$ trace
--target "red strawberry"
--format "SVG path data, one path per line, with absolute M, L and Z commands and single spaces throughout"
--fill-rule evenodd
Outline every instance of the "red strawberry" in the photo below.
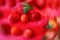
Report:
M 26 14 L 22 14 L 21 17 L 21 22 L 27 22 L 28 20 L 28 15 Z
M 30 15 L 30 19 L 33 21 L 36 21 L 41 19 L 41 17 L 40 13 L 33 13 Z
M 20 21 L 20 16 L 18 14 L 14 14 L 14 13 L 10 15 L 9 16 L 9 21 L 12 23 L 16 23 Z
M 33 37 L 33 31 L 30 29 L 26 29 L 23 34 L 24 37 L 27 38 Z
M 17 27 L 13 26 L 11 29 L 11 34 L 14 35 L 20 35 L 22 33 L 20 29 Z

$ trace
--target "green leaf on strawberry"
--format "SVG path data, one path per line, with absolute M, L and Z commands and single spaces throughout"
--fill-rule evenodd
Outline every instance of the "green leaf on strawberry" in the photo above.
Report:
M 52 29 L 53 25 L 49 19 L 47 29 Z
M 52 27 L 52 25 L 48 24 L 47 29 L 51 29 Z
M 24 11 L 25 14 L 26 12 L 27 14 L 28 10 L 25 6 Z
M 26 13 L 32 8 L 28 3 L 24 2 L 23 1 L 24 7 L 23 6 L 24 9 L 24 13 Z

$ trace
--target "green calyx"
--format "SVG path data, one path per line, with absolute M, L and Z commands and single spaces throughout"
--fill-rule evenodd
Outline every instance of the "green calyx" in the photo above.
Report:
M 24 6 L 24 13 L 27 13 L 32 7 L 28 4 L 25 2 L 23 2 Z
M 49 23 L 48 24 L 47 29 L 52 29 L 52 27 L 53 25 Z
M 50 29 L 52 28 L 52 25 L 48 25 L 47 28 Z
M 24 13 L 27 13 L 28 11 L 28 9 L 26 7 L 24 10 Z

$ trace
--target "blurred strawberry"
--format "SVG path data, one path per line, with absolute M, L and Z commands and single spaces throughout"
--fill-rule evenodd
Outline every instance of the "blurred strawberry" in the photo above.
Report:
M 28 22 L 29 19 L 27 14 L 22 14 L 21 17 L 21 22 Z
M 23 34 L 23 35 L 25 38 L 29 38 L 33 37 L 33 31 L 30 29 L 26 29 Z
M 14 26 L 10 29 L 12 30 L 10 31 L 12 35 L 16 35 L 16 36 L 21 34 L 22 32 L 20 29 L 20 28 Z
M 41 19 L 41 17 L 40 13 L 36 12 L 38 13 L 33 13 L 30 15 L 30 19 L 33 21 L 36 21 Z
M 9 21 L 12 23 L 16 23 L 20 21 L 20 16 L 17 14 L 13 14 L 15 13 L 9 15 Z

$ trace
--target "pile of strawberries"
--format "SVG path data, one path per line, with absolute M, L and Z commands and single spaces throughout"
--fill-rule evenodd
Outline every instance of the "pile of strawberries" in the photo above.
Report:
M 59 9 L 60 11 L 60 6 L 59 2 L 60 2 L 59 0 L 0 0 L 0 33 L 6 36 L 8 35 L 15 36 L 21 36 L 22 37 L 21 40 L 60 40 L 60 39 L 59 39 L 55 37 L 60 35 L 60 30 L 59 32 L 60 26 L 59 28 L 60 24 L 60 14 Z M 1 37 L 0 39 L 2 40 Z M 9 40 L 8 38 L 7 40 Z M 18 38 L 17 40 L 19 40 Z M 24 38 L 26 39 L 23 39 Z

